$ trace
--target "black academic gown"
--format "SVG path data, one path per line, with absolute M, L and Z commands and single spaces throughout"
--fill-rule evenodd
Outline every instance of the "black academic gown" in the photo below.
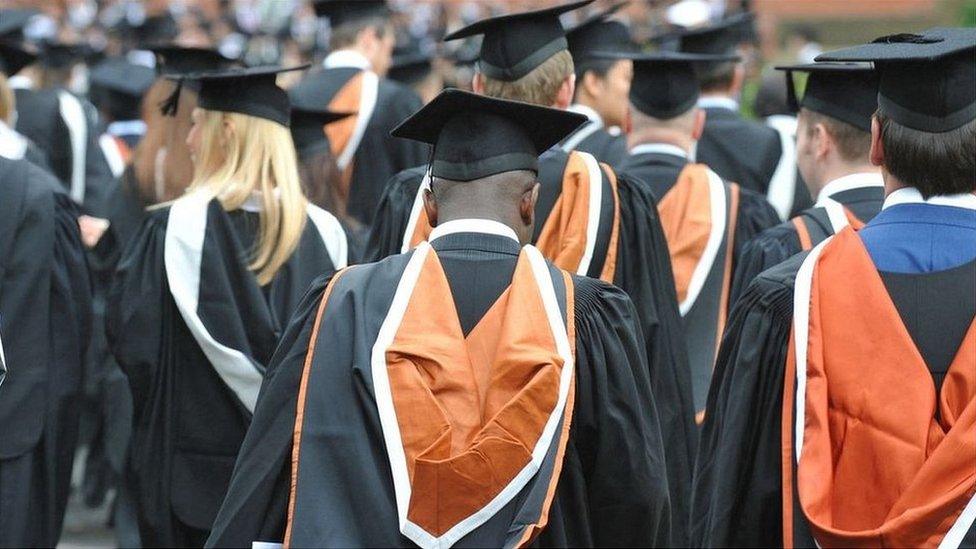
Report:
M 823 207 L 813 207 L 798 214 L 801 219 L 788 221 L 767 229 L 754 237 L 744 247 L 737 263 L 731 290 L 731 303 L 735 304 L 750 282 L 761 272 L 782 262 L 803 250 L 795 222 L 803 223 L 807 228 L 812 248 L 835 232 Z M 884 198 L 884 189 L 880 187 L 863 187 L 835 193 L 831 197 L 845 207 L 861 222 L 867 223 L 880 211 Z
M 0 330 L 8 372 L 0 391 L 0 546 L 54 546 L 59 540 L 70 483 L 70 476 L 78 433 L 77 409 L 82 388 L 83 357 L 89 340 L 91 318 L 90 283 L 77 218 L 77 209 L 53 176 L 26 161 L 0 158 Z
M 648 359 L 652 390 L 659 405 L 671 493 L 674 545 L 683 545 L 693 459 L 697 436 L 694 420 L 691 381 L 681 319 L 677 306 L 674 282 L 666 241 L 658 215 L 655 199 L 644 182 L 620 172 L 617 176 L 620 220 L 616 267 L 613 283 L 625 291 L 635 303 Z M 425 173 L 424 166 L 398 173 L 389 183 L 380 204 L 367 247 L 366 261 L 375 261 L 400 252 L 413 203 Z M 555 146 L 541 156 L 539 162 L 540 195 L 536 208 L 535 238 L 537 238 L 561 191 L 563 174 L 568 161 L 567 153 Z
M 600 161 L 617 168 L 626 157 L 628 153 L 626 139 L 623 135 L 613 135 L 601 127 L 587 132 L 588 125 L 584 125 L 578 132 L 587 131 L 586 136 L 577 142 L 572 134 L 559 145 L 567 152 L 571 150 L 577 150 L 591 154 Z M 566 146 L 575 144 L 575 146 Z
M 410 253 L 351 268 L 331 291 L 321 324 L 313 335 L 316 313 L 330 279 L 324 276 L 313 285 L 286 332 L 265 377 L 257 410 L 236 466 L 230 488 L 207 545 L 215 547 L 243 547 L 255 540 L 282 541 L 287 517 L 297 396 L 310 340 L 317 337 L 315 364 L 328 359 L 330 367 L 322 370 L 332 381 L 308 384 L 308 400 L 335 403 L 311 416 L 306 406 L 304 424 L 320 425 L 326 438 L 339 437 L 348 442 L 340 445 L 302 446 L 303 463 L 316 463 L 315 471 L 298 477 L 316 487 L 296 514 L 323 518 L 294 535 L 296 543 L 323 546 L 413 546 L 399 531 L 394 489 L 367 360 L 352 360 L 371 347 Z M 649 380 L 634 307 L 623 291 L 599 281 L 574 276 L 576 355 L 575 405 L 561 472 L 545 528 L 534 544 L 541 546 L 660 546 L 669 544 L 669 510 L 658 414 Z M 470 330 L 510 282 L 519 252 L 518 244 L 502 236 L 461 233 L 435 239 L 432 245 L 444 267 L 463 330 Z M 509 533 L 521 527 L 508 522 L 514 514 L 503 511 L 459 541 L 458 546 L 500 546 Z M 347 318 L 350 322 L 329 322 L 330 318 Z
M 696 469 L 690 543 L 697 547 L 770 547 L 783 545 L 782 472 L 782 409 L 785 366 L 793 320 L 794 288 L 798 269 L 808 254 L 800 253 L 757 276 L 742 295 L 731 316 L 715 368 Z M 939 387 L 952 358 L 976 312 L 976 292 L 944 290 L 976 287 L 976 261 L 948 271 L 922 274 L 880 273 L 887 290 Z M 795 509 L 794 537 L 800 546 L 814 547 L 801 510 Z M 976 541 L 976 528 L 971 528 L 962 546 L 971 547 Z M 943 329 L 929 330 L 924 327 L 935 325 Z
M 122 257 L 108 298 L 107 333 L 110 349 L 128 379 L 134 403 L 134 425 L 126 479 L 134 494 L 143 545 L 152 546 L 201 545 L 205 540 L 227 486 L 239 446 L 252 416 L 238 393 L 230 389 L 205 353 L 199 331 L 191 332 L 171 289 L 164 256 L 171 206 L 152 212 Z M 244 374 L 256 379 L 254 394 L 283 329 L 312 279 L 334 270 L 333 260 L 310 219 L 296 249 L 268 286 L 260 287 L 244 261 L 257 236 L 259 214 L 241 210 L 227 212 L 214 200 L 206 204 L 206 229 L 199 260 L 196 314 L 214 342 L 242 353 L 239 365 L 256 370 Z M 179 275 L 180 281 L 192 280 L 192 271 Z
M 353 169 L 348 198 L 348 213 L 368 227 L 372 222 L 375 210 L 388 180 L 400 171 L 425 162 L 428 154 L 427 146 L 415 141 L 392 138 L 388 133 L 401 122 L 421 108 L 421 101 L 413 90 L 397 82 L 382 78 L 378 82 L 376 105 L 353 159 Z M 342 67 L 321 70 L 308 74 L 290 92 L 294 104 L 316 108 L 327 108 L 336 94 L 351 78 L 359 73 L 359 69 Z
M 725 108 L 709 107 L 704 109 L 706 113 L 706 120 L 703 133 L 698 143 L 695 156 L 698 161 L 707 165 L 727 181 L 737 183 L 745 188 L 765 196 L 771 180 L 779 162 L 782 148 L 779 135 L 775 130 L 761 123 L 744 119 L 739 113 Z

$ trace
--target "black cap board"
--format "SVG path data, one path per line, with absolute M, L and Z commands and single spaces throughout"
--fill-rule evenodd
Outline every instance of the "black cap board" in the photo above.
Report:
M 409 85 L 419 82 L 428 76 L 433 68 L 433 55 L 423 52 L 419 45 L 414 45 L 399 47 L 394 50 L 392 63 L 387 75 L 389 79 Z
M 820 63 L 780 66 L 774 68 L 786 72 L 787 98 L 795 112 L 801 107 L 839 120 L 867 132 L 871 132 L 871 119 L 877 108 L 878 77 L 871 63 L 837 63 L 825 62 Z M 809 73 L 802 101 L 797 97 L 793 78 L 793 72 Z
M 330 147 L 328 138 L 324 131 L 325 126 L 349 116 L 354 113 L 336 112 L 325 110 L 314 110 L 302 108 L 293 108 L 291 112 L 291 119 L 290 130 L 299 158 L 307 158 Z
M 111 114 L 115 120 L 128 120 L 141 118 L 141 104 L 143 96 L 152 85 L 155 80 L 155 71 L 148 67 L 132 63 L 123 58 L 109 58 L 94 66 L 89 75 L 89 80 L 91 88 L 90 93 L 94 101 Z
M 588 120 L 584 115 L 520 102 L 492 98 L 449 88 L 395 128 L 390 135 L 422 142 L 433 146 L 430 167 L 430 176 L 455 181 L 470 181 L 509 171 L 526 170 L 538 173 L 538 156 L 573 132 Z
M 33 17 L 39 13 L 37 10 L 29 9 L 0 9 L 0 37 L 10 40 L 19 41 L 24 39 L 23 29 Z
M 309 64 L 285 68 L 277 66 L 268 66 L 245 68 L 232 68 L 214 72 L 195 73 L 167 76 L 178 83 L 176 90 L 161 106 L 164 114 L 171 115 L 175 113 L 184 80 L 198 81 L 200 86 L 198 104 L 202 108 L 216 111 L 240 113 L 276 122 L 287 127 L 290 119 L 290 103 L 287 92 L 276 85 L 277 74 L 285 72 L 308 69 Z
M 667 120 L 685 113 L 695 105 L 700 95 L 700 89 L 696 67 L 702 64 L 733 61 L 737 58 L 733 55 L 700 54 L 665 51 L 633 55 L 599 52 L 594 55 L 605 58 L 628 58 L 634 60 L 634 74 L 629 97 L 635 108 L 644 114 L 662 120 Z
M 18 72 L 24 67 L 36 61 L 37 55 L 30 49 L 26 45 L 10 41 L 0 39 L 0 72 L 8 76 L 12 76 Z
M 388 17 L 390 13 L 386 0 L 314 0 L 313 5 L 316 16 L 328 18 L 332 27 L 373 17 Z
M 688 53 L 727 54 L 735 53 L 738 45 L 749 40 L 748 29 L 752 28 L 754 16 L 752 13 L 738 13 L 727 17 L 715 23 L 704 27 L 684 30 L 678 32 L 679 46 L 680 51 Z
M 815 59 L 819 61 L 872 61 L 879 74 L 878 107 L 881 112 L 899 124 L 922 132 L 941 133 L 958 128 L 976 119 L 976 28 L 933 28 L 917 34 L 899 34 L 881 37 L 871 43 L 822 54 Z
M 210 48 L 186 47 L 170 44 L 147 45 L 145 49 L 156 55 L 156 70 L 159 75 L 164 76 L 197 72 L 215 71 L 235 66 L 240 62 L 223 56 L 218 50 Z
M 60 69 L 69 67 L 80 61 L 86 56 L 90 54 L 90 49 L 86 44 L 74 43 L 48 42 L 42 46 L 42 55 L 39 56 L 39 61 L 43 66 L 54 69 Z
M 592 59 L 591 53 L 597 51 L 613 51 L 636 52 L 640 49 L 632 41 L 629 29 L 625 24 L 609 19 L 619 10 L 631 2 L 618 3 L 603 11 L 591 17 L 567 31 L 566 37 L 568 44 L 568 48 L 576 64 L 580 65 Z
M 518 80 L 536 68 L 557 53 L 568 48 L 564 29 L 559 20 L 560 15 L 590 4 L 594 0 L 584 0 L 545 9 L 499 16 L 481 20 L 448 35 L 443 40 L 448 41 L 484 34 L 480 52 L 479 70 L 490 78 L 509 82 Z

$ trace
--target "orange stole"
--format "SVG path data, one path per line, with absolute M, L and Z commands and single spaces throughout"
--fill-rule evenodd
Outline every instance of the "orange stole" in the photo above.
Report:
M 812 249 L 814 245 L 809 231 L 803 216 L 796 216 L 790 220 L 798 234 L 798 237 L 802 251 L 808 251 Z M 863 227 L 865 223 L 856 217 L 850 210 L 845 207 L 844 212 L 850 225 L 855 230 L 859 230 Z
M 871 260 L 853 228 L 847 228 L 824 247 L 813 274 L 811 296 L 805 394 L 795 396 L 805 400 L 802 451 L 795 479 L 792 464 L 792 425 L 788 399 L 784 397 L 783 430 L 784 543 L 792 545 L 792 493 L 785 489 L 796 482 L 801 506 L 820 545 L 832 547 L 937 547 L 976 492 L 976 352 L 976 321 L 970 327 L 944 381 L 940 394 L 936 394 L 931 376 Z M 790 353 L 787 360 L 784 391 L 792 394 L 796 380 L 796 354 Z
M 539 328 L 549 323 L 541 294 L 524 251 L 520 258 L 511 284 L 466 338 L 461 330 L 455 311 L 451 291 L 435 251 L 429 251 L 397 332 L 386 352 L 387 372 L 412 490 L 407 515 L 410 521 L 438 537 L 487 505 L 531 462 L 531 454 L 557 404 L 563 363 L 551 331 Z M 574 383 L 571 379 L 559 442 L 560 455 L 565 448 L 572 411 Z M 555 470 L 547 501 L 551 501 L 559 470 Z M 574 326 L 570 307 L 566 326 Z M 567 290 L 573 286 L 566 275 Z M 566 303 L 573 303 L 570 291 Z
M 585 162 L 580 153 L 573 151 L 570 155 L 564 174 L 561 193 L 545 221 L 535 246 L 558 268 L 575 273 L 586 251 L 589 220 L 590 184 L 602 185 L 602 181 L 591 182 Z M 610 167 L 601 163 L 601 171 L 608 178 L 613 192 L 614 206 L 613 224 L 605 260 L 599 279 L 612 283 L 614 279 L 618 250 L 620 210 L 616 175 Z M 425 210 L 421 210 L 410 241 L 410 247 L 414 248 L 429 237 L 431 229 Z
M 119 151 L 120 156 L 124 164 L 128 165 L 132 155 L 132 151 L 126 142 L 121 138 L 113 135 L 113 140 L 117 147 Z
M 708 168 L 701 164 L 688 164 L 681 172 L 675 184 L 659 201 L 658 208 L 663 229 L 668 245 L 679 303 L 686 299 L 693 273 L 704 252 L 712 230 L 711 207 Z
M 365 72 L 361 71 L 349 80 L 333 97 L 328 106 L 329 110 L 341 112 L 359 113 Z M 354 114 L 343 119 L 324 126 L 324 133 L 328 137 L 333 155 L 336 159 L 349 144 L 357 125 L 359 114 Z M 338 188 L 338 198 L 342 204 L 346 204 L 348 200 L 355 161 L 354 157 L 341 172 Z

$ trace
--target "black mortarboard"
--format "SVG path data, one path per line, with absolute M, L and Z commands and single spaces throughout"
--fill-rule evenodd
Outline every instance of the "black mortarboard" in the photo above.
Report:
M 899 34 L 878 38 L 872 43 L 821 54 L 816 61 L 872 61 L 879 74 L 878 109 L 899 124 L 922 132 L 939 133 L 953 130 L 976 119 L 976 28 L 933 28 L 918 34 Z
M 37 56 L 33 51 L 28 49 L 25 45 L 10 41 L 4 40 L 0 40 L 0 72 L 8 76 L 12 76 L 18 72 L 24 67 L 34 62 Z
M 510 82 L 520 79 L 557 53 L 568 48 L 565 32 L 559 20 L 560 15 L 587 5 L 594 0 L 583 0 L 572 3 L 534 11 L 505 15 L 481 20 L 446 36 L 445 41 L 455 40 L 477 35 L 484 35 L 480 51 L 479 70 L 490 78 Z
M 385 0 L 315 0 L 313 5 L 316 16 L 328 18 L 332 27 L 355 21 L 373 17 L 388 17 L 390 12 Z
M 639 49 L 632 41 L 629 29 L 623 23 L 608 19 L 614 14 L 630 2 L 621 2 L 591 17 L 567 31 L 566 36 L 569 50 L 576 64 L 581 64 L 591 59 L 591 53 L 597 51 L 614 51 L 635 52 Z
M 94 100 L 116 120 L 127 120 L 140 118 L 142 98 L 155 80 L 155 71 L 148 67 L 132 63 L 123 58 L 109 58 L 93 67 L 89 75 L 90 91 Z
M 277 74 L 284 72 L 307 69 L 310 65 L 306 65 L 284 68 L 276 66 L 269 66 L 246 68 L 231 68 L 215 72 L 193 73 L 182 75 L 171 75 L 167 77 L 176 80 L 178 84 L 172 95 L 161 106 L 164 114 L 174 114 L 184 80 L 198 81 L 200 86 L 198 102 L 199 107 L 215 111 L 240 113 L 273 121 L 285 126 L 289 126 L 290 104 L 288 94 L 276 84 Z
M 677 33 L 680 51 L 688 53 L 721 54 L 728 54 L 735 53 L 738 45 L 749 40 L 747 29 L 752 29 L 754 15 L 751 13 L 739 13 L 725 18 L 709 26 L 698 28 L 682 30 Z
M 387 74 L 388 79 L 407 84 L 413 84 L 422 80 L 433 70 L 433 56 L 422 51 L 418 44 L 395 49 L 391 66 Z
M 333 122 L 346 118 L 354 113 L 338 112 L 323 110 L 313 110 L 301 108 L 293 108 L 291 112 L 291 122 L 290 129 L 296 150 L 300 158 L 306 158 L 318 152 L 329 148 L 330 144 L 327 136 L 324 131 L 324 127 Z
M 210 48 L 184 47 L 173 44 L 148 45 L 145 49 L 155 54 L 156 58 L 156 70 L 159 75 L 166 76 L 176 74 L 184 74 L 194 72 L 203 72 L 216 71 L 238 65 L 238 61 L 223 56 L 218 50 Z
M 40 13 L 36 10 L 30 9 L 2 9 L 0 12 L 0 37 L 10 40 L 17 41 L 23 40 L 24 36 L 23 30 L 32 17 Z
M 39 61 L 46 67 L 54 69 L 61 69 L 69 67 L 73 65 L 89 54 L 90 49 L 87 45 L 83 44 L 52 42 L 46 42 L 42 48 L 42 55 L 39 56 Z
M 663 120 L 671 119 L 686 112 L 696 104 L 700 94 L 700 88 L 696 67 L 702 64 L 734 61 L 737 56 L 660 51 L 660 52 L 632 55 L 608 53 L 595 53 L 602 58 L 628 58 L 634 60 L 634 75 L 629 96 L 631 102 L 640 112 L 652 117 Z
M 831 63 L 828 62 L 775 67 L 786 72 L 787 98 L 795 112 L 800 107 L 837 119 L 869 133 L 871 128 L 871 119 L 877 108 L 878 77 L 871 64 L 863 63 Z M 797 99 L 792 72 L 805 72 L 809 74 L 802 100 Z
M 584 115 L 520 102 L 493 98 L 449 88 L 395 128 L 390 135 L 422 142 L 433 146 L 430 168 L 431 176 L 456 181 L 470 181 L 509 171 L 524 170 L 538 172 L 538 156 L 573 132 L 587 120 Z

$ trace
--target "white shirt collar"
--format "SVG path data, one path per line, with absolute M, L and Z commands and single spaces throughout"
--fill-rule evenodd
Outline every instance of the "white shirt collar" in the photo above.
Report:
M 329 54 L 323 62 L 323 67 L 327 69 L 338 68 L 356 68 L 362 70 L 371 70 L 371 63 L 363 54 L 353 50 L 346 49 L 335 51 Z
M 690 158 L 687 151 L 675 145 L 663 143 L 644 143 L 636 146 L 630 149 L 630 155 L 647 154 L 663 154 L 675 156 L 686 159 Z
M 596 122 L 602 127 L 604 124 L 603 120 L 599 113 L 590 107 L 582 104 L 572 104 L 565 110 L 572 112 L 585 115 L 591 122 Z
M 116 136 L 129 135 L 145 135 L 147 128 L 146 123 L 142 120 L 123 120 L 110 123 L 106 128 L 106 133 Z
M 721 108 L 738 112 L 740 107 L 738 102 L 734 99 L 728 97 L 712 96 L 702 96 L 697 102 L 697 106 L 704 109 L 707 108 Z
M 513 229 L 499 222 L 485 219 L 468 218 L 455 220 L 440 224 L 432 229 L 427 241 L 431 242 L 438 238 L 449 235 L 459 233 L 478 233 L 495 235 L 509 238 L 519 244 L 519 239 Z
M 28 146 L 28 140 L 23 136 L 10 127 L 2 120 L 0 120 L 0 156 L 8 159 L 17 160 L 21 159 L 25 156 Z
M 918 189 L 911 187 L 906 187 L 894 191 L 887 196 L 882 206 L 882 210 L 901 204 L 926 204 L 942 206 L 950 206 L 972 210 L 976 210 L 976 194 L 970 193 L 966 193 L 950 195 L 941 195 L 933 196 L 928 199 L 924 199 Z
M 883 179 L 880 173 L 864 172 L 851 174 L 833 180 L 827 183 L 821 190 L 819 194 L 816 206 L 822 206 L 821 202 L 826 199 L 830 198 L 839 193 L 858 188 L 877 187 L 883 188 L 884 184 Z
M 34 88 L 34 84 L 32 80 L 28 77 L 23 75 L 14 75 L 8 79 L 8 85 L 13 89 L 22 89 L 31 90 Z

